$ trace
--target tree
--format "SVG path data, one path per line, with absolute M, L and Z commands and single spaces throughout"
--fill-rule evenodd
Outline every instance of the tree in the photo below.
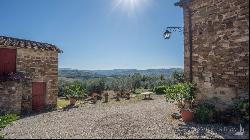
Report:
M 160 80 L 163 81 L 165 80 L 165 78 L 163 74 L 160 75 Z
M 93 93 L 94 92 L 99 93 L 97 94 L 101 94 L 105 89 L 105 83 L 104 79 L 100 78 L 102 79 L 99 78 L 98 79 L 88 80 L 88 82 L 86 84 L 86 88 L 89 94 L 89 95 Z
M 133 87 L 132 86 L 132 79 L 131 77 L 123 76 L 119 78 L 113 81 L 115 82 L 112 83 L 112 87 L 114 91 L 117 91 L 121 93 L 129 92 L 131 91 Z
M 184 73 L 183 72 L 175 71 L 174 71 L 171 77 L 172 77 L 173 81 L 176 83 L 183 83 L 184 81 Z
M 134 92 L 136 89 L 141 87 L 141 82 L 142 78 L 141 74 L 137 73 L 135 73 L 132 77 L 132 87 Z
M 65 90 L 66 92 L 66 88 L 69 84 L 70 85 L 71 82 L 61 79 L 59 79 L 58 84 L 58 91 L 59 89 L 58 94 L 59 97 L 64 96 Z

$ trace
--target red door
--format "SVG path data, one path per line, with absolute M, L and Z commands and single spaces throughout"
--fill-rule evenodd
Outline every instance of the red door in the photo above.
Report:
M 4 48 L 0 48 L 0 76 L 2 76 L 6 74 L 8 74 L 12 72 L 16 72 L 16 49 L 10 49 Z
M 32 87 L 32 107 L 33 111 L 34 111 L 38 112 L 43 110 L 45 106 L 45 101 L 46 87 L 46 83 L 44 82 L 33 82 Z

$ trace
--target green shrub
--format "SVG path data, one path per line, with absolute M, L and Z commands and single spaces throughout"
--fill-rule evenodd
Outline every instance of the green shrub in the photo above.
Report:
M 7 114 L 3 116 L 0 116 L 0 129 L 5 127 L 12 122 L 17 120 L 19 117 L 15 114 Z
M 239 114 L 241 119 L 248 121 L 249 121 L 249 100 L 244 100 L 246 101 L 241 101 L 235 104 L 235 105 L 234 109 L 236 114 Z
M 85 89 L 79 84 L 81 83 L 76 83 L 76 82 L 71 84 L 67 86 L 66 86 L 64 95 L 69 98 L 71 97 L 74 98 L 81 98 L 85 96 Z
M 216 118 L 216 111 L 214 106 L 207 104 L 203 104 L 199 106 L 198 107 L 195 114 L 196 117 L 196 121 L 199 123 L 203 124 L 207 123 L 211 123 L 215 122 Z
M 180 109 L 181 108 L 185 108 L 188 102 L 190 104 L 189 108 L 192 108 L 192 104 L 195 98 L 195 86 L 191 83 L 177 83 L 179 84 L 172 85 L 166 88 L 165 93 L 166 93 L 165 95 L 167 102 L 172 102 L 176 101 L 178 104 Z
M 183 83 L 184 81 L 184 75 L 183 71 L 174 71 L 171 76 L 175 84 L 176 83 Z
M 167 88 L 166 86 L 159 86 L 154 88 L 154 92 L 159 95 L 164 94 L 166 93 L 164 92 L 168 89 Z

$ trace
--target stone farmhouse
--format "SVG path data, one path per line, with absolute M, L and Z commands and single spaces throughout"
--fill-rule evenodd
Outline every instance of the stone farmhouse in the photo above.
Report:
M 8 37 L 0 36 L 0 114 L 11 113 L 23 114 L 32 112 L 33 111 L 41 111 L 45 109 L 50 109 L 55 108 L 57 104 L 58 84 L 58 53 L 61 53 L 62 51 L 54 45 L 32 41 Z
M 185 34 L 184 42 L 185 46 L 184 50 L 185 54 L 184 63 L 184 71 L 186 79 L 190 79 L 190 62 L 191 62 L 192 76 L 193 82 L 197 84 L 198 89 L 197 98 L 201 101 L 207 101 L 214 104 L 218 110 L 223 110 L 231 106 L 235 102 L 240 100 L 249 99 L 249 0 L 189 0 L 188 5 L 182 5 L 186 0 L 181 0 L 179 4 L 184 10 L 184 36 Z M 189 41 L 190 29 L 189 23 L 191 23 L 192 38 L 192 42 Z M 190 60 L 190 42 L 192 45 L 192 62 Z M 191 12 L 187 9 L 189 8 Z

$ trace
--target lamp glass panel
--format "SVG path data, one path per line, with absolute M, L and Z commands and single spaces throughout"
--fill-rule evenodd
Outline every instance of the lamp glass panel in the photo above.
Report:
M 169 39 L 171 36 L 171 32 L 168 31 L 164 33 L 164 37 L 165 39 Z

